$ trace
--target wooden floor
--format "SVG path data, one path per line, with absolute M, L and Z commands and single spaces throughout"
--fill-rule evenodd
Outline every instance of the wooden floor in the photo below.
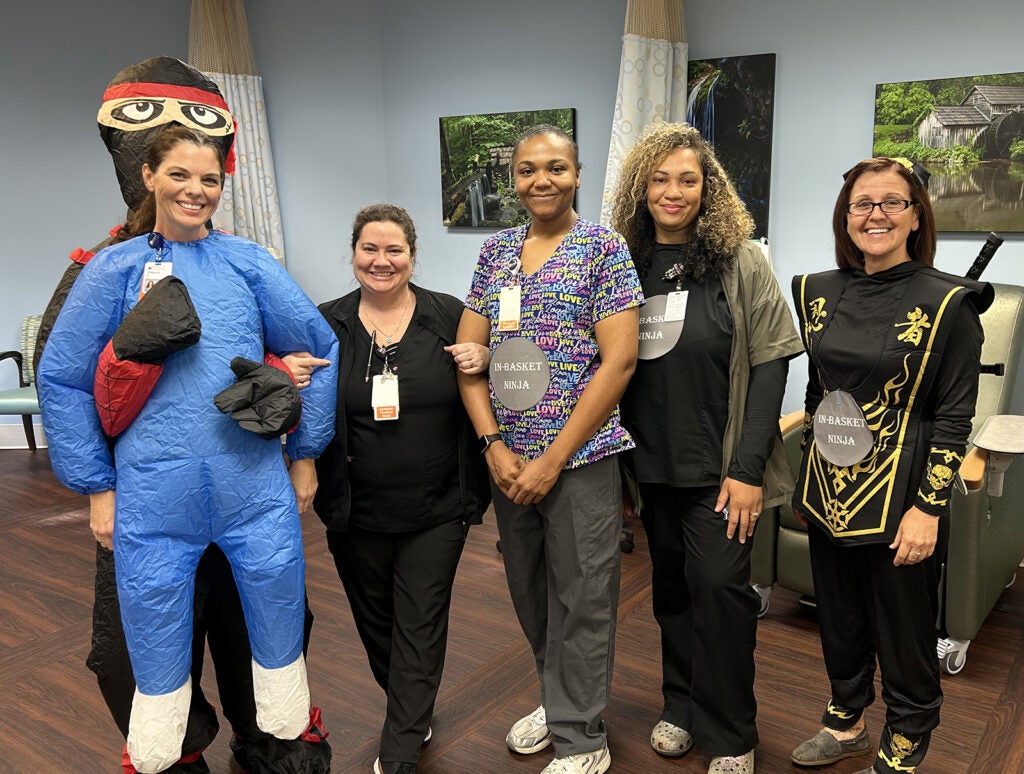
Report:
M 89 532 L 86 500 L 59 487 L 50 471 L 46 452 L 0 451 L 0 696 L 0 774 L 114 774 L 119 771 L 121 741 L 84 661 L 89 646 L 94 544 Z M 492 517 L 473 530 L 457 577 L 446 671 L 433 724 L 434 736 L 418 767 L 421 774 L 539 772 L 551 758 L 550 750 L 528 758 L 508 753 L 503 740 L 509 724 L 539 704 L 531 656 L 511 610 Z M 946 678 L 942 724 L 934 735 L 924 774 L 1024 773 L 1024 582 L 1007 590 L 969 650 L 967 666 L 959 676 Z M 368 773 L 376 751 L 384 697 L 371 678 L 317 520 L 306 522 L 309 596 L 317 618 L 308 662 L 313 700 L 322 707 L 334 753 L 333 774 Z M 758 772 L 799 772 L 788 760 L 793 746 L 815 732 L 827 690 L 814 617 L 791 592 L 777 590 L 759 628 L 756 690 L 759 702 Z M 637 532 L 637 551 L 623 556 L 623 578 L 613 695 L 606 714 L 614 772 L 705 772 L 709 759 L 697 749 L 677 761 L 657 757 L 647 741 L 660 710 L 658 634 L 650 609 L 648 556 L 642 532 Z M 240 774 L 229 753 L 226 728 L 206 755 L 213 773 Z M 826 771 L 848 774 L 869 765 L 871 758 L 842 761 Z M 867 714 L 873 736 L 880 730 L 883 713 L 880 701 Z M 216 701 L 212 679 L 206 691 Z

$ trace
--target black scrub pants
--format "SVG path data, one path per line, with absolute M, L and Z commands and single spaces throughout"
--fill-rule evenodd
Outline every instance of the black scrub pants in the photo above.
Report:
M 372 531 L 350 526 L 347 532 L 328 532 L 328 542 L 375 680 L 387 694 L 386 718 L 381 733 L 379 756 L 382 763 L 417 763 L 432 717 L 446 655 L 450 602 L 457 568 L 468 531 L 463 520 L 454 520 L 421 530 L 392 533 Z
M 740 756 L 755 748 L 758 743 L 754 689 L 754 654 L 760 598 L 749 585 L 752 537 L 743 544 L 726 536 L 727 523 L 714 509 L 720 490 L 719 486 L 684 488 L 641 483 L 641 519 L 646 532 L 653 567 L 652 582 L 654 615 L 661 629 L 664 707 L 660 718 L 690 732 L 700 750 L 710 756 Z

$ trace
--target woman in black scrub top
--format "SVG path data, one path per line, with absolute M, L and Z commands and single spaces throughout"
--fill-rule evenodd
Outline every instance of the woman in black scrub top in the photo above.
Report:
M 423 289 L 410 282 L 416 258 L 416 229 L 406 210 L 385 203 L 361 209 L 352 229 L 353 271 L 359 287 L 347 295 L 319 307 L 341 342 L 335 439 L 316 463 L 320 484 L 313 506 L 326 525 L 329 544 L 374 676 L 388 696 L 378 758 L 372 766 L 375 774 L 409 774 L 415 772 L 422 744 L 431 736 L 430 724 L 445 657 L 451 590 L 469 523 L 478 523 L 490 500 L 486 469 L 459 396 L 455 372 L 478 373 L 490 364 L 486 347 L 454 343 L 463 303 L 452 296 Z

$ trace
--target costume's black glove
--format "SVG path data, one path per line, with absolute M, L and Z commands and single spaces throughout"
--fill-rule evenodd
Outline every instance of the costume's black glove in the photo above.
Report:
M 167 276 L 153 285 L 126 316 L 112 338 L 113 349 L 117 359 L 148 363 L 162 363 L 165 358 L 198 342 L 201 332 L 201 324 L 186 287 L 179 277 Z
M 298 390 L 290 377 L 280 369 L 252 361 L 242 357 L 236 357 L 231 362 L 231 367 L 237 378 L 236 382 L 215 396 L 214 403 L 221 412 L 228 414 L 244 428 L 267 440 L 272 440 L 294 428 L 301 418 L 302 401 Z

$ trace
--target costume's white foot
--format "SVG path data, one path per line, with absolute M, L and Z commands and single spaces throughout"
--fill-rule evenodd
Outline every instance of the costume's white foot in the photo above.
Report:
M 153 696 L 145 695 L 136 689 L 133 700 L 127 740 L 127 751 L 132 764 L 140 774 L 155 774 L 168 768 L 181 758 L 191 696 L 191 677 L 182 686 L 168 693 Z
M 263 668 L 254 659 L 252 663 L 254 693 L 257 711 L 257 724 L 261 730 L 280 739 L 293 740 L 304 732 L 309 724 L 310 701 L 304 657 L 300 654 L 294 662 L 283 667 L 272 669 Z

